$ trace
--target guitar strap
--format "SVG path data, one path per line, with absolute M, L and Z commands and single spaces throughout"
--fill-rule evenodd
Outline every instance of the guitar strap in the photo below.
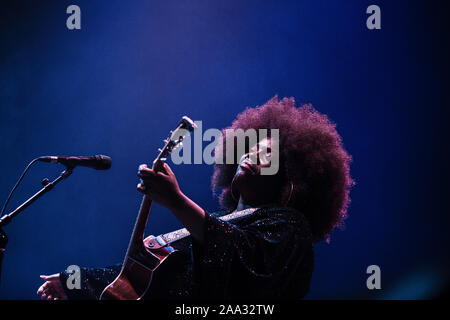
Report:
M 162 247 L 176 241 L 186 237 L 190 235 L 189 231 L 185 228 L 168 233 L 158 236 L 154 240 L 160 245 L 157 247 Z M 243 210 L 234 212 L 224 216 L 218 218 L 223 221 L 232 221 L 250 215 L 254 212 L 260 208 L 248 208 Z

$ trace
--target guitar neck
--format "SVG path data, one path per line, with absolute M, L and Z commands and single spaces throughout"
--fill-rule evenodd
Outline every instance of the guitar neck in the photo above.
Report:
M 189 231 L 185 228 L 181 228 L 183 229 L 176 230 L 169 233 L 163 234 L 159 236 L 163 239 L 165 243 L 170 244 L 174 242 L 182 239 L 190 235 Z M 249 208 L 243 210 L 234 212 L 230 214 L 220 217 L 219 218 L 220 220 L 225 221 L 232 221 L 237 219 L 243 217 L 247 216 L 251 214 L 255 211 L 259 209 L 260 208 Z
M 132 254 L 134 250 L 138 249 L 142 246 L 142 242 L 150 211 L 152 203 L 152 201 L 149 196 L 144 195 L 141 202 L 139 213 L 136 220 L 135 224 L 129 244 L 125 258 L 125 260 Z
M 143 246 L 142 242 L 144 238 L 144 234 L 145 230 L 148 220 L 149 214 L 151 209 L 152 201 L 148 195 L 144 195 L 142 200 L 137 218 L 135 224 L 125 259 L 127 259 L 127 256 L 132 253 L 132 250 L 139 249 Z M 164 163 L 161 160 L 161 154 L 153 161 L 152 169 L 156 171 L 160 171 Z

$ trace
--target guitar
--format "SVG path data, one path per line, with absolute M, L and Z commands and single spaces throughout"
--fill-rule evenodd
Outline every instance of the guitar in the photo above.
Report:
M 144 196 L 141 205 L 125 258 L 120 272 L 116 279 L 104 289 L 100 297 L 101 300 L 140 300 L 147 292 L 151 284 L 154 273 L 161 264 L 171 255 L 177 251 L 170 244 L 191 235 L 186 228 L 181 229 L 155 237 L 152 235 L 144 239 L 144 230 L 146 226 L 152 202 L 148 196 Z M 180 146 L 182 141 L 187 134 L 195 129 L 196 125 L 187 117 L 183 117 L 177 128 L 168 139 L 164 140 L 166 143 L 163 149 L 159 149 L 160 153 L 153 163 L 153 170 L 160 170 L 162 164 L 176 147 Z M 218 218 L 224 221 L 231 221 L 251 214 L 259 208 L 250 208 L 239 211 Z
M 144 232 L 152 204 L 152 200 L 144 194 L 139 211 L 129 244 L 120 273 L 115 280 L 104 289 L 100 297 L 101 300 L 140 300 L 145 294 L 150 286 L 154 272 L 161 263 L 171 254 L 175 251 L 171 246 L 160 244 L 158 237 L 148 238 L 144 242 Z M 159 149 L 159 154 L 153 162 L 152 169 L 156 171 L 160 171 L 169 154 L 176 148 L 182 145 L 183 139 L 196 128 L 195 124 L 189 117 L 184 116 L 175 130 L 171 133 L 170 137 L 164 140 L 165 144 L 163 148 Z

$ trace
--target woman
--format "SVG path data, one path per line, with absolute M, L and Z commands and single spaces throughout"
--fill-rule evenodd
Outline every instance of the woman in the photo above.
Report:
M 146 299 L 176 299 L 213 298 L 222 299 L 253 298 L 300 299 L 308 292 L 313 268 L 313 243 L 329 238 L 333 229 L 341 224 L 346 217 L 350 189 L 353 183 L 349 171 L 350 157 L 343 147 L 342 141 L 333 124 L 327 118 L 308 105 L 296 109 L 293 97 L 279 101 L 277 95 L 262 106 L 246 110 L 238 116 L 229 129 L 279 129 L 279 139 L 261 138 L 257 144 L 249 147 L 246 154 L 236 156 L 241 159 L 233 164 L 216 164 L 212 181 L 213 191 L 221 190 L 220 202 L 228 211 L 210 215 L 180 191 L 175 175 L 166 163 L 162 172 L 156 173 L 145 165 L 140 166 L 138 174 L 141 179 L 138 190 L 148 195 L 156 202 L 168 208 L 190 232 L 191 236 L 174 244 L 181 254 L 158 269 Z M 63 273 L 43 277 L 45 282 L 37 292 L 48 299 L 81 298 L 98 298 L 104 287 L 114 280 L 120 270 L 120 265 L 101 269 L 82 268 L 82 290 L 69 290 L 66 286 L 67 274 Z M 270 166 L 271 148 L 278 143 L 280 166 L 276 175 L 261 175 L 261 168 Z M 221 221 L 218 216 L 247 208 L 257 208 L 251 214 L 233 222 Z M 226 153 L 226 130 L 216 149 L 216 157 L 223 157 Z

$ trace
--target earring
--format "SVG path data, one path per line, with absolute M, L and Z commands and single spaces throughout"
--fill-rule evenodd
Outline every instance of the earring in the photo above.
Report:
M 291 185 L 289 196 L 285 204 L 286 207 L 289 203 L 290 202 L 293 191 L 293 187 L 294 188 L 292 180 L 290 180 L 290 187 Z
M 235 203 L 239 203 L 239 201 L 240 200 L 236 199 L 235 195 L 234 197 L 233 186 L 236 176 L 234 176 L 232 180 L 230 190 L 231 188 L 231 194 L 232 198 L 237 202 Z

